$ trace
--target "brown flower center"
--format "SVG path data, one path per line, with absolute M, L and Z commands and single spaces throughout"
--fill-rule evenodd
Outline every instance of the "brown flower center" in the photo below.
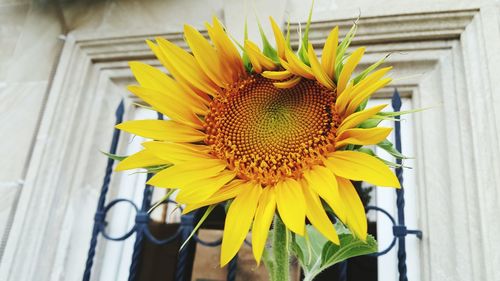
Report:
M 288 177 L 299 178 L 304 167 L 320 163 L 323 155 L 334 149 L 334 142 L 335 132 L 340 120 L 334 109 L 335 93 L 310 80 L 303 79 L 295 87 L 288 89 L 280 89 L 275 87 L 272 80 L 257 75 L 241 81 L 226 91 L 225 98 L 215 99 L 211 105 L 210 112 L 206 117 L 206 124 L 207 137 L 205 142 L 212 147 L 212 151 L 218 158 L 226 160 L 229 168 L 237 171 L 240 178 L 254 180 L 265 185 L 272 185 L 281 179 Z

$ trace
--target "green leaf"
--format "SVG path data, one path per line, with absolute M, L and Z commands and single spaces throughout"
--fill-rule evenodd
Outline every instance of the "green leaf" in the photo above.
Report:
M 303 267 L 306 265 L 302 264 L 302 262 L 307 259 L 304 258 L 304 254 L 301 247 L 299 245 L 296 240 L 296 236 L 292 239 L 291 244 L 291 249 L 293 253 L 297 258 L 302 267 Z
M 340 245 L 336 245 L 324 237 L 311 225 L 307 225 L 306 230 L 306 234 L 304 237 L 298 236 L 292 244 L 292 248 L 301 266 L 304 273 L 304 281 L 311 281 L 321 272 L 339 262 L 351 257 L 373 253 L 377 251 L 377 244 L 374 238 L 369 235 L 366 242 L 355 237 L 343 224 L 338 222 L 335 227 L 340 239 Z
M 393 143 L 386 139 L 386 140 L 383 141 L 377 144 L 377 146 L 383 149 L 393 156 L 398 159 L 410 159 L 410 157 L 407 157 L 402 154 L 394 147 Z
M 296 243 L 301 251 L 302 255 L 301 257 L 297 256 L 298 259 L 303 266 L 304 272 L 308 271 L 321 264 L 314 265 L 320 260 L 322 250 L 324 246 L 328 241 L 325 237 L 318 232 L 312 225 L 306 225 L 306 234 L 304 237 L 300 236 L 296 236 Z
M 377 241 L 369 234 L 366 241 L 363 241 L 350 234 L 340 234 L 339 236 L 340 242 L 340 246 L 333 243 L 328 243 L 323 247 L 322 254 L 322 259 L 321 268 L 325 269 L 349 258 L 374 253 L 377 251 Z
M 109 152 L 99 151 L 108 157 L 116 161 L 121 161 L 128 157 L 129 156 L 120 156 L 115 154 L 107 153 Z

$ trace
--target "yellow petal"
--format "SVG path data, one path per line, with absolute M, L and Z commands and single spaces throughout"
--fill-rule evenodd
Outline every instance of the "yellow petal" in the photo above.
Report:
M 386 67 L 375 71 L 364 78 L 355 85 L 355 89 L 353 89 L 351 97 L 355 96 L 359 93 L 363 91 L 367 88 L 371 86 L 374 82 L 380 80 L 386 73 L 392 69 L 392 67 Z
M 341 177 L 336 177 L 339 184 L 339 190 L 342 198 L 347 207 L 348 222 L 347 223 L 348 226 L 355 235 L 362 240 L 366 240 L 367 234 L 367 220 L 363 204 L 350 180 L 345 179 Z
M 260 73 L 265 70 L 273 70 L 276 68 L 276 64 L 269 58 L 264 55 L 256 44 L 248 40 L 245 41 L 245 45 L 244 47 L 256 73 Z
M 147 183 L 154 186 L 168 188 L 180 188 L 192 182 L 200 179 L 213 177 L 225 169 L 227 165 L 225 161 L 218 159 L 200 159 L 199 161 L 185 162 L 177 164 L 154 175 Z
M 336 151 L 327 159 L 326 164 L 333 172 L 336 176 L 358 181 L 366 181 L 378 186 L 389 186 L 399 188 L 400 184 L 394 173 L 380 160 L 370 155 L 361 152 L 351 151 Z
M 193 204 L 187 204 L 182 213 L 186 214 L 192 211 L 200 208 L 206 206 L 220 203 L 235 197 L 252 184 L 251 182 L 235 179 L 228 183 L 207 199 L 201 202 Z
M 319 62 L 312 46 L 312 44 L 309 44 L 308 55 L 311 66 L 311 69 L 318 82 L 319 82 L 327 88 L 333 90 L 335 87 L 333 82 L 324 71 Z
M 351 55 L 347 60 L 343 67 L 343 68 L 338 79 L 337 90 L 338 93 L 342 93 L 344 90 L 350 78 L 352 73 L 359 62 L 365 51 L 365 47 L 361 47 L 354 51 Z
M 259 265 L 262 255 L 266 242 L 270 227 L 275 213 L 276 207 L 276 201 L 274 189 L 273 187 L 267 186 L 262 192 L 257 209 L 254 220 L 252 230 L 252 246 L 254 257 Z
M 295 86 L 301 81 L 302 77 L 298 76 L 297 76 L 293 78 L 282 82 L 277 82 L 273 83 L 274 86 L 278 88 L 286 89 L 291 88 Z
M 208 105 L 210 104 L 211 100 L 206 93 L 201 91 L 192 85 L 175 70 L 171 70 L 172 66 L 169 62 L 165 54 L 160 47 L 149 40 L 146 41 L 148 45 L 155 55 L 165 68 L 169 70 L 170 74 L 174 77 L 176 81 L 183 90 L 194 98 L 199 99 L 203 102 Z
M 280 216 L 288 229 L 300 235 L 304 235 L 305 227 L 305 203 L 300 184 L 296 180 L 288 179 L 287 180 L 278 182 L 275 187 L 276 199 L 278 209 Z
M 286 47 L 286 43 L 285 39 L 281 30 L 275 21 L 271 16 L 270 20 L 274 35 L 276 42 L 278 56 L 283 59 L 286 59 L 285 52 Z
M 194 87 L 214 97 L 218 96 L 220 89 L 205 73 L 193 56 L 178 46 L 162 38 L 156 38 L 161 51 L 164 53 L 164 60 L 169 71 L 176 79 L 185 81 Z
M 209 111 L 207 107 L 200 98 L 189 95 L 183 90 L 177 82 L 158 69 L 149 65 L 139 62 L 129 62 L 130 68 L 140 85 L 145 88 L 152 89 L 163 94 L 165 98 L 181 106 L 188 107 L 198 114 L 205 114 Z
M 387 105 L 383 104 L 383 105 L 374 106 L 374 107 L 352 114 L 345 118 L 337 130 L 337 134 L 340 134 L 345 130 L 353 128 L 359 125 L 359 124 L 373 116 L 387 106 Z
M 361 128 L 350 129 L 343 131 L 336 139 L 335 147 L 338 148 L 344 146 L 348 144 L 363 145 L 367 145 L 376 144 L 386 139 L 392 130 L 392 128 L 380 127 L 376 128 L 363 129 Z
M 207 25 L 207 29 L 210 37 L 212 41 L 216 47 L 219 55 L 219 59 L 224 65 L 226 61 L 227 62 L 223 72 L 233 73 L 231 78 L 232 82 L 236 82 L 241 76 L 246 76 L 246 72 L 244 67 L 242 58 L 236 47 L 228 36 L 219 20 L 215 17 L 213 17 L 213 26 Z
M 208 77 L 216 84 L 220 87 L 225 87 L 232 82 L 231 81 L 227 81 L 224 76 L 220 61 L 216 51 L 213 47 L 196 29 L 188 25 L 184 25 L 184 33 L 186 40 L 196 59 L 200 66 Z
M 346 216 L 346 212 L 345 207 L 341 199 L 340 194 L 338 189 L 338 185 L 334 175 L 331 171 L 324 167 L 319 165 L 309 170 L 304 172 L 304 177 L 309 187 L 316 193 L 324 199 L 326 203 L 330 206 L 337 216 L 341 221 L 345 222 Z
M 368 87 L 363 91 L 355 95 L 351 95 L 352 99 L 349 104 L 345 112 L 346 115 L 349 115 L 356 111 L 356 110 L 359 106 L 361 104 L 367 99 L 374 93 L 380 89 L 384 87 L 392 81 L 392 79 L 390 78 L 386 78 L 376 82 L 372 85 Z
M 230 181 L 236 176 L 236 172 L 234 171 L 225 170 L 219 174 L 210 178 L 203 178 L 189 183 L 182 187 L 180 191 L 176 197 L 176 202 L 183 204 L 196 204 L 204 201 L 211 197 L 214 193 L 221 189 L 224 185 Z
M 174 142 L 196 142 L 204 140 L 206 136 L 204 133 L 195 129 L 172 120 L 134 120 L 130 121 L 127 121 L 117 125 L 116 128 L 127 132 L 133 134 L 151 139 Z
M 143 168 L 148 167 L 160 165 L 169 164 L 169 162 L 163 159 L 157 157 L 153 154 L 145 150 L 143 150 L 129 156 L 123 160 L 119 162 L 115 168 L 115 171 L 121 171 L 139 168 Z
M 338 114 L 342 116 L 343 114 L 344 116 L 345 109 L 346 109 L 351 98 L 350 99 L 350 94 L 354 89 L 353 81 L 350 81 L 343 92 L 339 94 L 337 91 L 338 96 L 337 99 L 335 103 L 335 108 Z
M 314 79 L 314 75 L 310 67 L 303 63 L 291 50 L 287 49 L 285 51 L 286 59 L 288 63 L 288 70 L 294 74 L 308 79 Z
M 175 164 L 188 161 L 195 161 L 205 159 L 211 159 L 213 156 L 209 155 L 210 149 L 208 146 L 203 145 L 185 144 L 166 142 L 150 141 L 152 142 L 146 142 L 142 144 L 145 148 L 156 156 L 163 159 Z
M 321 66 L 322 64 L 323 69 L 329 77 L 333 80 L 335 72 L 335 66 L 338 41 L 338 25 L 332 29 L 325 43 L 322 54 L 322 61 Z
M 231 204 L 227 213 L 225 222 L 221 252 L 220 262 L 221 266 L 225 265 L 235 256 L 249 231 L 257 206 L 262 190 L 261 185 L 253 185 L 246 188 L 246 190 L 240 193 Z
M 293 76 L 294 75 L 287 70 L 282 70 L 284 71 L 263 71 L 261 75 L 266 78 L 273 80 L 284 80 L 289 78 Z
M 314 227 L 325 237 L 329 240 L 338 245 L 340 244 L 339 238 L 333 224 L 330 220 L 324 209 L 322 204 L 318 195 L 313 191 L 305 184 L 302 184 L 303 192 L 306 204 L 306 215 L 309 220 Z
M 162 93 L 154 90 L 132 85 L 127 87 L 128 90 L 149 104 L 157 111 L 167 116 L 173 120 L 198 129 L 202 129 L 203 125 L 202 121 L 196 116 L 191 108 L 181 105 L 174 100 L 170 100 Z

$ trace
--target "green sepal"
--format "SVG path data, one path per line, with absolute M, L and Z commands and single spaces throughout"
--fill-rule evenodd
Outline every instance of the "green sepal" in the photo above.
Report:
M 228 199 L 226 202 L 225 206 L 224 204 L 224 210 L 227 215 L 227 213 L 228 211 L 230 206 L 232 203 L 233 199 Z
M 369 99 L 368 97 L 367 99 L 366 99 L 358 106 L 357 111 L 361 111 L 365 109 L 368 103 Z
M 345 146 L 344 149 L 345 150 L 349 150 L 350 151 L 354 149 L 354 145 L 353 144 L 349 144 Z
M 269 42 L 266 35 L 265 34 L 261 24 L 259 20 L 257 20 L 259 31 L 262 40 L 263 48 L 263 54 L 272 60 L 277 64 L 279 64 L 279 60 L 277 52 L 272 46 Z
M 216 204 L 212 205 L 211 205 L 208 207 L 203 215 L 186 240 L 184 241 L 179 250 L 180 251 L 186 246 L 188 242 L 192 237 L 198 230 L 209 215 L 214 209 L 216 206 Z
M 312 19 L 312 13 L 314 4 L 314 0 L 313 0 L 311 4 L 307 22 L 306 21 L 306 26 L 302 37 L 300 46 L 298 52 L 298 56 L 301 60 L 303 62 L 307 65 L 310 66 L 310 64 L 308 56 L 309 34 L 310 27 Z
M 380 122 L 382 122 L 382 119 L 378 118 L 371 118 L 369 119 L 364 120 L 366 121 L 360 122 L 362 123 L 358 125 L 358 128 L 368 129 L 377 127 Z
M 244 47 L 239 44 L 243 51 L 243 55 L 242 58 L 245 68 L 247 71 L 247 72 L 251 73 L 253 69 L 253 67 L 250 60 L 248 55 Z M 245 17 L 244 35 L 244 39 L 245 41 L 248 40 L 248 23 L 246 18 Z
M 384 62 L 390 55 L 391 54 L 387 54 L 387 55 L 378 61 L 371 65 L 359 74 L 353 79 L 354 85 L 355 85 L 361 81 L 363 79 L 371 72 L 374 70 Z
M 376 114 L 371 117 L 371 119 L 376 119 L 389 121 L 400 122 L 401 120 L 402 119 L 392 117 L 384 116 L 379 114 L 380 112 Z
M 127 158 L 129 156 L 122 156 L 114 154 L 108 153 L 109 152 L 99 151 L 102 153 L 107 156 L 107 157 L 119 162 Z
M 415 113 L 430 109 L 431 108 L 421 108 L 417 109 L 403 111 L 391 112 L 378 112 L 377 115 L 388 117 L 394 117 L 408 114 Z
M 411 159 L 411 157 L 409 157 L 405 156 L 394 147 L 393 143 L 386 139 L 386 140 L 383 141 L 377 144 L 377 146 L 383 149 L 393 156 L 394 157 L 398 159 Z
M 145 169 L 145 171 L 141 171 L 141 170 L 131 173 L 130 175 L 139 174 L 154 174 L 159 172 L 163 170 L 172 166 L 174 165 L 172 164 L 166 164 L 162 165 L 153 166 L 145 167 L 141 167 L 141 169 Z
M 285 42 L 288 48 L 291 49 L 290 32 L 290 18 L 288 18 L 287 23 L 287 31 L 285 39 Z
M 156 173 L 172 166 L 174 165 L 172 164 L 165 164 L 163 165 L 159 165 L 155 166 L 145 167 L 145 168 L 147 171 L 147 173 Z
M 170 198 L 170 196 L 177 190 L 175 189 L 170 189 L 167 193 L 166 195 L 165 195 L 152 206 L 150 208 L 147 212 L 149 214 L 153 211 L 159 206 Z
M 356 20 L 353 25 L 340 44 L 337 48 L 336 60 L 335 67 L 335 77 L 340 77 L 340 74 L 342 70 L 344 63 L 344 56 L 347 49 L 351 43 L 354 37 L 357 30 L 357 20 Z
M 397 168 L 403 168 L 412 169 L 411 167 L 389 161 L 386 160 L 377 156 L 373 150 L 369 148 L 363 147 L 361 148 L 359 148 L 358 151 L 375 157 L 380 160 L 385 164 L 390 167 Z
M 251 73 L 253 69 L 251 62 L 245 49 L 241 44 L 230 35 L 233 41 L 238 47 L 242 52 L 242 59 L 245 69 L 248 73 Z M 244 32 L 244 40 L 247 40 L 248 38 L 248 28 L 247 19 L 245 19 Z
M 132 104 L 138 107 L 146 109 L 153 111 L 157 111 L 155 110 L 150 106 L 145 105 L 137 102 L 133 102 Z

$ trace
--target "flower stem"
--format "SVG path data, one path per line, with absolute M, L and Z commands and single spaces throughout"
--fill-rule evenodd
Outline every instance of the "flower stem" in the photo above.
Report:
M 289 244 L 289 239 L 286 227 L 280 218 L 276 215 L 274 220 L 273 243 L 272 248 L 274 256 L 275 262 L 274 269 L 272 273 L 272 281 L 289 281 L 289 265 L 290 261 Z

